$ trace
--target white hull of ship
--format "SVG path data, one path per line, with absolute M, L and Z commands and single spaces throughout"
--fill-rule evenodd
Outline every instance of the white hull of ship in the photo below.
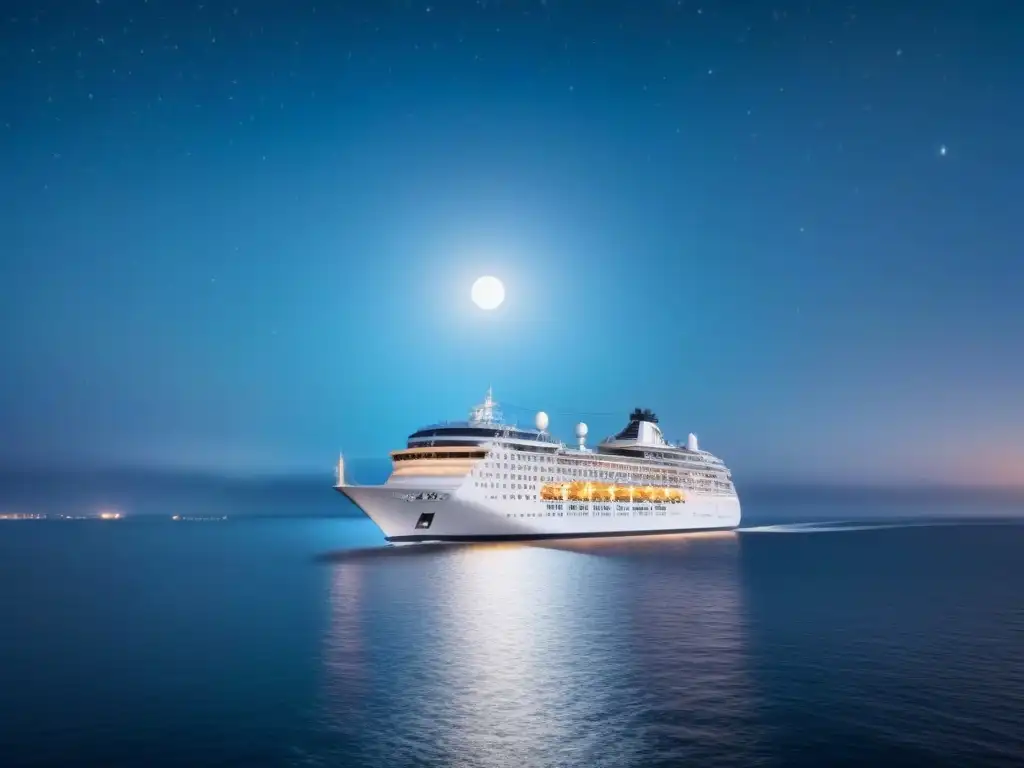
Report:
M 393 485 L 373 486 L 344 486 L 336 486 L 379 527 L 389 542 L 437 541 L 474 541 L 644 535 L 731 529 L 739 527 L 741 517 L 740 504 L 737 496 L 691 495 L 685 503 L 663 504 L 640 504 L 560 502 L 562 510 L 550 510 L 546 501 L 512 501 L 475 498 L 464 489 L 413 488 Z

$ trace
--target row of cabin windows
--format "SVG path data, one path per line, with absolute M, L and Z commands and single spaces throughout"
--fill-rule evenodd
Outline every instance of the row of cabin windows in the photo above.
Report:
M 575 468 L 566 470 L 564 476 L 548 475 L 530 475 L 519 473 L 504 473 L 474 470 L 474 475 L 481 478 L 539 482 L 563 482 L 567 477 L 585 479 L 597 482 L 614 482 L 643 484 L 690 483 L 696 480 L 697 484 L 708 484 L 708 480 L 715 485 L 729 486 L 728 482 L 721 480 L 719 476 L 712 473 L 691 473 L 684 475 L 661 472 L 647 472 L 635 473 L 606 471 L 598 472 L 586 472 Z M 500 466 L 506 469 L 510 466 L 505 463 Z
M 595 473 L 585 471 L 586 466 L 572 466 L 570 462 L 557 461 L 569 477 L 586 477 L 593 476 L 598 481 L 637 482 L 677 482 L 684 479 L 675 474 L 662 471 L 642 471 L 638 473 L 625 471 L 601 470 Z M 487 455 L 485 451 L 463 452 L 456 452 L 434 451 L 436 452 L 399 453 L 394 456 L 395 461 L 422 459 L 450 459 L 454 458 L 473 459 L 485 459 Z M 540 482 L 557 482 L 560 478 L 550 475 L 527 475 L 520 473 L 512 473 L 512 480 Z M 728 488 L 729 484 L 718 479 L 721 476 L 711 472 L 698 472 L 691 475 L 712 480 L 716 486 Z M 554 463 L 554 458 L 550 456 L 525 456 L 527 463 Z M 498 477 L 496 472 L 479 472 L 482 477 Z M 501 462 L 501 468 L 509 469 L 509 461 Z M 500 458 L 509 459 L 509 453 L 502 453 Z M 517 467 L 513 453 L 512 469 Z M 509 479 L 509 473 L 503 473 L 503 479 Z M 587 466 L 594 466 L 596 462 L 587 462 Z
M 508 488 L 510 484 L 505 483 L 499 484 L 495 482 L 480 482 L 478 481 L 474 483 L 476 487 L 487 488 Z M 511 483 L 512 489 L 525 490 L 530 489 L 526 484 Z
M 475 470 L 474 474 L 483 478 L 495 478 L 541 482 L 562 482 L 566 477 L 586 479 L 599 482 L 644 483 L 665 483 L 686 482 L 693 479 L 708 480 L 718 483 L 724 483 L 719 474 L 704 472 L 692 472 L 682 475 L 676 473 L 659 471 L 645 472 L 609 471 L 588 472 L 580 468 L 566 468 L 563 475 L 531 475 L 519 473 L 504 473 Z M 509 463 L 495 462 L 495 468 L 509 469 Z M 511 468 L 516 468 L 514 463 Z
M 697 455 L 652 451 L 641 448 L 615 448 L 604 451 L 601 455 L 611 455 L 637 459 L 651 459 L 677 462 L 682 461 L 697 462 L 725 467 L 719 460 L 709 458 L 703 455 Z M 514 451 L 528 460 L 549 463 L 553 462 L 555 455 L 551 449 L 535 446 L 516 446 Z M 424 430 L 410 435 L 409 441 L 445 434 L 455 437 L 455 432 L 446 432 L 442 430 Z M 468 445 L 479 444 L 462 439 L 433 440 L 430 445 L 443 446 Z M 489 437 L 502 437 L 502 433 L 484 429 L 478 430 L 462 430 L 460 434 L 472 434 Z M 516 439 L 537 440 L 538 438 L 527 433 L 514 433 L 505 437 Z M 406 445 L 411 448 L 416 446 L 416 442 L 410 442 Z M 504 453 L 504 458 L 509 458 L 508 453 Z
M 549 505 L 546 512 L 506 513 L 506 518 L 525 517 L 602 517 L 610 518 L 615 517 L 647 517 L 675 515 L 683 514 L 683 512 L 666 508 L 654 509 L 640 509 L 611 511 L 607 510 L 573 510 L 565 511 L 560 507 Z
M 500 488 L 508 489 L 510 485 L 513 490 L 532 490 L 532 486 L 520 483 L 499 483 L 492 481 L 474 481 L 474 485 L 479 488 L 496 489 Z M 692 488 L 713 489 L 725 492 L 731 492 L 732 488 L 731 484 L 719 482 L 712 484 L 696 484 L 683 482 L 682 485 L 687 488 Z M 536 494 L 532 494 L 531 498 L 536 498 Z
M 555 455 L 548 453 L 538 453 L 521 449 L 513 452 L 510 457 L 509 451 L 494 455 L 505 460 L 518 458 L 529 463 L 556 464 L 567 467 L 591 467 L 606 466 L 607 462 L 601 461 L 570 459 L 556 459 Z M 445 452 L 441 452 L 400 454 L 397 458 L 401 460 L 417 458 L 484 458 L 487 454 L 481 451 L 477 452 Z M 650 458 L 669 460 L 680 458 L 667 454 L 651 454 Z M 635 456 L 627 451 L 617 450 L 612 454 L 627 457 Z M 685 457 L 690 459 L 709 463 L 713 463 L 702 457 Z M 446 441 L 447 445 L 453 446 L 460 444 Z M 439 447 L 445 443 L 439 443 Z M 639 456 L 635 458 L 644 458 Z
M 570 468 L 572 472 L 580 473 L 581 468 L 600 468 L 607 467 L 610 462 L 604 461 L 557 457 L 551 454 L 533 455 L 520 451 L 510 453 L 506 452 L 499 454 L 494 454 L 494 458 L 504 460 L 512 459 L 513 461 L 517 458 L 516 453 L 520 453 L 519 459 L 528 463 L 556 464 L 561 467 Z M 625 470 L 635 470 L 635 465 L 627 463 L 614 465 Z M 665 454 L 659 454 L 655 457 L 667 460 L 680 458 Z M 686 458 L 707 463 L 713 463 L 702 457 L 686 457 Z M 632 458 L 634 455 L 627 452 L 618 452 L 614 454 Z M 634 458 L 644 458 L 639 455 Z
M 440 451 L 436 452 L 396 453 L 393 457 L 395 461 L 399 461 L 423 459 L 481 459 L 485 458 L 487 454 L 483 451 L 473 452 L 449 452 Z

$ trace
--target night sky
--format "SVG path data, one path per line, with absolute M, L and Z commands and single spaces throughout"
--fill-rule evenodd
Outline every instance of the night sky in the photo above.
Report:
M 939 1 L 852 3 L 762 1 L 489 2 L 51 0 L 13 3 L 2 11 L 0 119 L 0 460 L 9 464 L 184 467 L 223 471 L 323 471 L 327 476 L 338 454 L 386 457 L 417 425 L 462 417 L 492 383 L 509 416 L 528 422 L 537 408 L 551 413 L 553 431 L 567 439 L 582 417 L 596 440 L 618 429 L 633 406 L 654 408 L 671 438 L 693 431 L 745 481 L 1024 483 L 1024 3 Z M 505 280 L 507 303 L 489 315 L 470 304 L 469 285 L 483 273 Z

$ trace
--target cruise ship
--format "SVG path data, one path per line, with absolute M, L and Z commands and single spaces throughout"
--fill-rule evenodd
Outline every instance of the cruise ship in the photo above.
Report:
M 536 414 L 534 429 L 505 424 L 489 389 L 483 402 L 471 410 L 467 421 L 437 423 L 412 432 L 404 449 L 391 452 L 392 471 L 384 485 L 366 486 L 346 483 L 344 457 L 338 460 L 336 490 L 345 495 L 379 527 L 389 542 L 520 540 L 655 534 L 735 529 L 741 521 L 740 503 L 728 468 L 721 459 L 699 448 L 696 435 L 690 434 L 685 444 L 674 444 L 664 437 L 656 416 L 650 409 L 634 409 L 624 429 L 590 449 L 586 444 L 587 424 L 575 424 L 576 446 L 566 445 L 548 433 L 549 418 L 543 411 Z

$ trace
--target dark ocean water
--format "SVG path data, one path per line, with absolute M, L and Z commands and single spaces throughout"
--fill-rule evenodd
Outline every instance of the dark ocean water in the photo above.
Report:
M 287 491 L 263 501 L 193 490 L 146 501 L 163 516 L 112 521 L 0 522 L 0 764 L 119 766 L 862 766 L 866 765 L 987 766 L 1024 764 L 1024 524 L 980 518 L 1024 514 L 1022 504 L 960 499 L 768 494 L 746 500 L 750 531 L 571 543 L 383 547 L 377 530 L 361 518 L 291 517 L 243 519 L 245 511 L 341 512 L 341 501 L 328 488 L 289 504 Z M 186 513 L 229 514 L 223 522 L 171 522 L 165 513 Z M 112 496 L 92 490 L 60 499 L 73 510 Z

